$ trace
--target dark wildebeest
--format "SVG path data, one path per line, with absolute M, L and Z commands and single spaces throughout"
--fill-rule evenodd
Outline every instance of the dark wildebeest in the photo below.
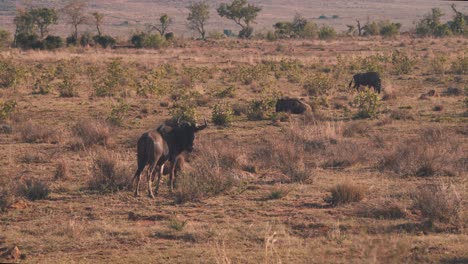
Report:
M 170 171 L 169 184 L 171 193 L 173 190 L 175 175 L 175 171 L 179 156 L 185 151 L 192 152 L 195 137 L 195 133 L 206 128 L 207 124 L 206 119 L 203 125 L 199 125 L 188 122 L 179 122 L 172 124 L 167 123 L 160 125 L 157 129 L 149 131 L 143 134 L 138 141 L 137 146 L 137 151 L 138 167 L 132 181 L 137 180 L 135 196 L 138 196 L 141 174 L 145 167 L 149 165 L 147 170 L 148 190 L 148 195 L 154 199 L 154 195 L 151 186 L 157 172 L 158 176 L 155 192 L 157 194 L 162 173 L 164 169 L 164 163 L 169 160 L 171 165 Z
M 311 112 L 312 110 L 310 106 L 304 102 L 298 99 L 294 98 L 282 98 L 277 100 L 276 105 L 276 112 L 289 112 L 295 114 L 301 114 L 305 112 Z
M 349 83 L 349 87 L 347 88 L 350 88 L 354 80 L 354 88 L 357 89 L 362 85 L 371 87 L 376 91 L 379 93 L 381 92 L 381 80 L 379 74 L 376 72 L 368 72 L 364 73 L 359 73 L 353 76 L 353 80 Z

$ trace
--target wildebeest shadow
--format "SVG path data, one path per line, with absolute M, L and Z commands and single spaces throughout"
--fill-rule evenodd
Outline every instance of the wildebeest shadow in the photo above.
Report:
M 151 216 L 141 215 L 133 212 L 129 212 L 128 215 L 128 220 L 133 221 L 158 221 L 171 219 L 169 215 L 162 214 L 150 215 Z
M 453 257 L 455 258 L 451 258 L 441 259 L 440 263 L 443 264 L 467 264 L 468 262 L 468 257 Z

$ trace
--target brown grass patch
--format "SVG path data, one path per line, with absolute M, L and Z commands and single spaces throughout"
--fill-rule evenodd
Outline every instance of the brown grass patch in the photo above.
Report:
M 92 172 L 91 178 L 88 184 L 89 189 L 98 191 L 103 192 L 112 192 L 126 189 L 129 185 L 129 180 L 132 176 L 129 166 L 124 166 L 121 161 L 123 159 L 120 155 L 107 151 L 101 151 L 97 153 L 93 159 Z
M 60 134 L 57 130 L 47 126 L 41 125 L 35 122 L 31 121 L 26 121 L 25 123 L 19 124 L 16 130 L 19 132 L 21 140 L 28 143 L 50 143 L 55 144 L 59 142 L 60 138 Z
M 17 193 L 22 196 L 32 201 L 46 199 L 50 193 L 50 189 L 46 183 L 40 180 L 36 179 L 26 179 L 18 186 L 17 191 Z
M 72 130 L 73 134 L 81 140 L 78 142 L 74 142 L 74 144 L 82 144 L 87 147 L 94 145 L 101 145 L 105 146 L 109 145 L 111 133 L 109 126 L 105 122 L 101 122 L 96 120 L 82 120 L 75 125 Z
M 359 205 L 356 210 L 356 214 L 361 217 L 364 217 L 380 219 L 398 219 L 405 218 L 407 214 L 405 207 L 395 201 L 390 200 L 386 199 L 380 199 L 376 201 L 370 201 Z
M 67 162 L 65 160 L 61 160 L 57 163 L 55 172 L 54 177 L 55 180 L 61 179 L 61 180 L 69 178 L 70 172 L 69 166 Z
M 344 184 L 339 184 L 330 189 L 331 195 L 325 198 L 325 201 L 335 206 L 345 204 L 361 201 L 364 197 L 365 193 L 363 188 L 352 184 L 346 183 L 342 183 Z
M 453 185 L 446 185 L 442 183 L 436 184 L 427 184 L 422 186 L 417 189 L 412 198 L 414 208 L 420 211 L 422 216 L 431 221 L 439 221 L 445 223 L 456 223 L 460 218 L 463 211 L 463 202 L 461 197 L 455 189 Z

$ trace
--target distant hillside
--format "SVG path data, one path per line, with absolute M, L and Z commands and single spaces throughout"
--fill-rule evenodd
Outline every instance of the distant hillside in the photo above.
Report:
M 275 22 L 282 20 L 291 20 L 295 13 L 299 13 L 305 17 L 319 24 L 326 24 L 334 26 L 338 31 L 345 30 L 347 24 L 354 24 L 357 18 L 364 22 L 368 20 L 390 20 L 402 23 L 404 30 L 412 27 L 415 21 L 419 19 L 433 7 L 439 7 L 447 14 L 446 19 L 452 16 L 450 5 L 455 2 L 461 12 L 468 12 L 468 2 L 458 1 L 418 0 L 409 1 L 405 0 L 331 0 L 327 1 L 311 0 L 298 0 L 292 1 L 274 0 L 268 1 L 253 0 L 249 2 L 262 6 L 263 10 L 259 16 L 255 26 L 256 30 L 269 30 Z M 91 0 L 89 6 L 89 12 L 98 11 L 107 15 L 104 31 L 111 34 L 125 36 L 137 30 L 143 29 L 145 24 L 155 22 L 161 14 L 166 13 L 175 19 L 171 31 L 191 37 L 192 33 L 186 29 L 187 6 L 192 0 Z M 237 31 L 237 26 L 233 23 L 218 16 L 215 9 L 220 3 L 229 1 L 212 0 L 207 2 L 212 6 L 211 19 L 208 25 L 208 31 L 231 29 Z M 0 26 L 13 30 L 14 6 L 27 1 L 5 0 L 0 0 Z M 35 0 L 29 2 L 36 6 L 53 6 L 59 8 L 67 1 L 59 0 Z M 70 29 L 64 24 L 54 27 L 60 34 L 65 35 Z M 92 27 L 83 27 L 83 30 L 92 30 Z M 318 19 L 323 15 L 328 19 Z

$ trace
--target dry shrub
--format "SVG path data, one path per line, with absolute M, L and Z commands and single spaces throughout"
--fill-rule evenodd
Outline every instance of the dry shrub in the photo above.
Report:
M 454 87 L 450 87 L 448 88 L 444 91 L 443 92 L 442 94 L 445 96 L 459 96 L 463 94 L 463 93 L 462 89 L 461 89 Z
M 395 109 L 397 110 L 392 110 L 390 113 L 390 118 L 391 118 L 395 120 L 403 120 L 401 121 L 410 120 L 414 120 L 413 114 L 408 110 L 410 109 Z
M 358 144 L 352 141 L 344 141 L 337 144 L 332 145 L 331 144 L 323 154 L 325 161 L 322 165 L 323 168 L 334 169 L 340 169 L 351 166 L 361 161 L 366 159 L 367 155 L 369 155 L 369 150 L 366 146 L 362 144 Z
M 379 200 L 362 204 L 357 207 L 356 214 L 361 217 L 366 217 L 380 219 L 400 219 L 406 217 L 406 209 L 400 204 L 394 201 L 386 199 L 381 199 L 383 200 Z
M 57 164 L 55 173 L 54 178 L 54 179 L 58 180 L 59 179 L 65 179 L 69 178 L 69 174 L 70 174 L 68 163 L 64 160 L 60 160 Z
M 107 151 L 99 151 L 93 159 L 92 172 L 93 173 L 90 180 L 88 184 L 89 189 L 98 191 L 103 192 L 112 192 L 122 190 L 129 187 L 129 180 L 131 176 L 131 172 L 128 166 L 124 166 L 121 161 L 123 159 L 120 155 Z
M 432 110 L 435 111 L 442 111 L 443 110 L 443 106 L 441 105 L 435 105 Z
M 359 121 L 355 122 L 352 122 L 345 125 L 343 129 L 343 136 L 346 137 L 352 137 L 356 135 L 356 134 L 359 135 L 363 136 L 368 134 L 368 133 L 371 128 L 369 124 L 370 123 L 368 123 L 364 121 Z
M 339 184 L 330 189 L 331 195 L 325 198 L 325 201 L 333 205 L 334 206 L 351 203 L 361 201 L 364 197 L 364 192 L 363 188 L 360 187 L 349 183 L 342 183 L 344 184 Z
M 457 138 L 448 134 L 448 133 L 436 128 L 429 128 L 422 131 L 420 137 L 401 141 L 394 144 L 394 149 L 384 154 L 378 165 L 380 170 L 384 170 L 391 171 L 401 176 L 418 176 L 422 177 L 431 176 L 446 175 L 451 176 L 460 174 L 466 170 L 463 160 L 459 157 L 464 157 L 463 152 L 463 144 L 457 140 Z
M 6 211 L 15 201 L 15 197 L 14 188 L 12 182 L 8 180 L 3 180 L 1 181 L 0 182 L 0 213 Z
M 446 185 L 442 183 L 435 184 L 427 184 L 419 187 L 415 192 L 412 198 L 414 208 L 420 210 L 422 216 L 431 221 L 439 221 L 445 223 L 456 223 L 460 218 L 463 211 L 463 207 L 462 198 L 455 189 L 453 185 Z
M 50 193 L 50 189 L 46 183 L 40 180 L 36 179 L 26 179 L 19 185 L 17 190 L 18 194 L 32 201 L 46 199 Z
M 291 191 L 291 190 L 288 186 L 284 185 L 276 185 L 278 186 L 274 186 L 270 192 L 265 198 L 265 200 L 270 200 L 281 199 L 287 196 Z
M 287 138 L 291 141 L 304 147 L 305 152 L 315 152 L 318 150 L 325 149 L 328 145 L 332 144 L 336 144 L 342 138 L 343 130 L 341 123 L 329 122 L 324 122 L 316 121 L 310 122 L 307 120 L 303 123 L 298 123 L 292 122 L 287 134 Z
M 214 148 L 213 148 L 196 157 L 191 164 L 192 170 L 185 172 L 179 174 L 177 180 L 177 190 L 175 191 L 174 198 L 175 202 L 179 204 L 191 201 L 198 201 L 205 197 L 215 196 L 231 189 L 236 183 L 236 178 L 233 171 L 221 165 L 223 159 L 220 153 Z
M 111 134 L 109 126 L 105 122 L 101 122 L 96 120 L 82 120 L 75 125 L 72 130 L 73 134 L 79 138 L 79 142 L 75 142 L 74 144 L 79 144 L 80 142 L 83 146 L 88 147 L 94 145 L 101 145 L 105 146 L 109 145 L 109 142 Z
M 29 164 L 34 163 L 47 163 L 49 162 L 49 158 L 45 155 L 40 153 L 26 153 L 25 155 L 21 157 L 21 162 Z
M 60 136 L 57 130 L 51 128 L 47 126 L 41 125 L 38 123 L 33 122 L 29 120 L 24 123 L 20 124 L 16 129 L 20 134 L 21 140 L 28 143 L 51 143 L 55 144 L 59 142 Z

